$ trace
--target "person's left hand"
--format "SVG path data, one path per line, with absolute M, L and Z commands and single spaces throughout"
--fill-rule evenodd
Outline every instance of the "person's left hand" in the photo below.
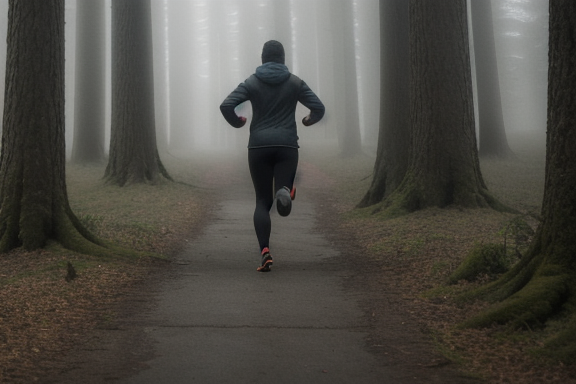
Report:
M 246 121 L 247 121 L 246 117 L 242 116 L 239 116 L 240 121 L 241 119 L 242 125 L 242 126 L 245 125 Z

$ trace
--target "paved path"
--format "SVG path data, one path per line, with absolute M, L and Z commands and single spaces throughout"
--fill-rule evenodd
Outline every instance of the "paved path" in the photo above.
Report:
M 228 190 L 213 219 L 204 232 L 177 260 L 178 270 L 173 279 L 163 284 L 158 291 L 155 304 L 141 321 L 154 352 L 153 358 L 147 362 L 147 368 L 126 379 L 110 381 L 119 384 L 166 384 L 287 383 L 291 384 L 324 383 L 391 383 L 387 373 L 365 346 L 368 326 L 358 305 L 361 293 L 344 290 L 341 282 L 349 275 L 339 253 L 315 228 L 315 209 L 304 193 L 299 193 L 291 214 L 287 219 L 273 213 L 271 248 L 275 263 L 270 273 L 258 273 L 259 255 L 252 223 L 253 193 L 248 183 Z

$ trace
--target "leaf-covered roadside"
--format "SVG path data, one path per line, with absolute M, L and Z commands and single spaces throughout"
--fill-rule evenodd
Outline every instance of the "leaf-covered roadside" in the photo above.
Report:
M 97 236 L 130 249 L 156 253 L 159 257 L 144 257 L 104 259 L 67 251 L 55 244 L 36 252 L 25 252 L 20 249 L 0 256 L 0 383 L 32 383 L 66 368 L 64 357 L 68 349 L 81 342 L 88 331 L 112 321 L 116 315 L 115 305 L 153 273 L 167 265 L 166 258 L 175 254 L 191 239 L 209 213 L 212 199 L 205 189 L 195 187 L 196 178 L 183 169 L 181 175 L 186 183 L 166 183 L 156 186 L 138 185 L 122 188 L 105 185 L 101 179 L 104 169 L 100 166 L 68 166 L 68 191 L 71 207 L 83 223 Z M 67 282 L 68 262 L 73 268 L 77 277 Z
M 503 213 L 482 209 L 470 210 L 433 208 L 394 218 L 384 218 L 366 208 L 354 209 L 370 182 L 371 159 L 359 157 L 354 159 L 330 160 L 314 155 L 312 167 L 318 167 L 316 173 L 328 175 L 332 182 L 322 181 L 323 188 L 328 185 L 329 197 L 324 197 L 324 214 L 330 217 L 331 228 L 336 238 L 345 238 L 354 247 L 352 265 L 370 266 L 359 272 L 366 283 L 365 311 L 371 316 L 374 329 L 368 341 L 370 347 L 383 352 L 387 361 L 418 361 L 419 349 L 407 347 L 395 350 L 387 344 L 391 327 L 390 312 L 403 312 L 427 335 L 441 358 L 424 363 L 429 367 L 429 374 L 434 376 L 436 368 L 448 364 L 456 366 L 463 376 L 489 383 L 576 383 L 576 365 L 569 366 L 546 358 L 535 351 L 556 329 L 511 330 L 501 326 L 484 329 L 462 329 L 457 326 L 488 304 L 479 301 L 461 302 L 459 294 L 495 276 L 480 276 L 473 282 L 460 281 L 452 286 L 448 284 L 449 278 L 471 251 L 480 245 L 510 243 L 510 225 L 521 219 L 533 228 L 537 227 L 544 181 L 544 148 L 522 138 L 515 138 L 514 148 L 517 158 L 509 161 L 483 158 L 481 168 L 490 191 L 505 203 L 519 210 L 521 215 Z

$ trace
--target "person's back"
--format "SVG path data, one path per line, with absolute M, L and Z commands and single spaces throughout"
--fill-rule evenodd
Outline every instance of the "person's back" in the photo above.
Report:
M 246 118 L 235 114 L 236 107 L 246 101 L 251 100 L 253 113 L 248 146 L 249 167 L 256 194 L 256 208 L 254 214 L 254 224 L 262 256 L 261 265 L 257 270 L 263 272 L 271 271 L 272 259 L 269 250 L 269 241 L 271 226 L 269 213 L 274 200 L 273 189 L 276 194 L 278 212 L 283 216 L 287 216 L 291 210 L 291 201 L 295 196 L 294 180 L 298 161 L 298 140 L 295 116 L 298 101 L 311 110 L 310 114 L 301 120 L 305 126 L 314 124 L 324 116 L 324 105 L 304 81 L 292 74 L 284 64 L 284 50 L 280 42 L 270 41 L 264 45 L 262 56 L 262 65 L 257 68 L 255 73 L 237 87 L 221 104 L 220 109 L 226 120 L 234 127 L 241 128 L 246 122 Z
M 264 48 L 263 57 L 263 64 L 256 69 L 255 73 L 241 84 L 225 99 L 220 108 L 227 121 L 234 127 L 240 127 L 245 124 L 240 124 L 234 110 L 241 103 L 250 100 L 252 105 L 253 117 L 250 126 L 250 136 L 248 148 L 255 148 L 269 146 L 285 146 L 298 148 L 297 126 L 295 119 L 295 114 L 298 101 L 311 110 L 310 114 L 303 123 L 310 126 L 321 119 L 324 113 L 324 106 L 304 81 L 289 72 L 288 68 L 284 65 L 283 48 L 281 53 L 276 54 L 276 50 L 281 49 L 276 44 L 268 42 Z M 265 56 L 270 49 L 274 53 Z M 278 61 L 264 61 L 270 59 Z
M 295 118 L 295 113 L 301 87 L 303 81 L 291 74 L 282 83 L 269 83 L 262 79 L 258 72 L 245 81 L 246 85 L 250 94 L 250 100 L 252 104 L 253 115 L 250 127 L 250 136 L 249 147 L 254 147 L 272 145 L 284 145 L 297 146 L 297 128 Z

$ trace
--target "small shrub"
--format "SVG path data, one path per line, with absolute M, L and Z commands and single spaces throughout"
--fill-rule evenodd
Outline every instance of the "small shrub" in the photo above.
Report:
M 499 244 L 477 244 L 471 251 L 461 264 L 449 278 L 448 283 L 454 284 L 461 280 L 473 281 L 484 275 L 492 277 L 505 272 L 510 268 L 510 261 L 506 251 L 505 245 Z

